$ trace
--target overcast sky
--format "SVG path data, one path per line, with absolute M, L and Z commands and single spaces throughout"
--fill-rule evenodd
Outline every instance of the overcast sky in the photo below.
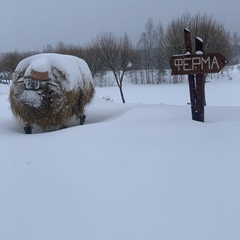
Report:
M 89 42 L 100 33 L 113 31 L 117 36 L 121 36 L 126 32 L 135 44 L 144 30 L 146 22 L 151 17 L 156 25 L 159 21 L 166 27 L 172 19 L 180 16 L 187 11 L 193 14 L 199 12 L 212 14 L 214 18 L 225 24 L 226 29 L 232 32 L 236 31 L 240 34 L 240 0 L 132 0 L 40 0 L 0 0 L 1 17 L 0 24 L 0 52 L 13 51 L 42 50 L 44 46 L 50 44 L 54 46 L 61 41 L 67 44 L 69 43 L 82 45 Z

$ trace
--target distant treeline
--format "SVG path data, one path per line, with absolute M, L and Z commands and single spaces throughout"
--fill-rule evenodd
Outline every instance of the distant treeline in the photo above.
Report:
M 190 13 L 184 13 L 181 17 L 174 19 L 165 29 L 160 22 L 156 26 L 151 18 L 145 23 L 145 28 L 141 35 L 137 44 L 133 44 L 126 33 L 120 37 L 111 32 L 97 35 L 95 39 L 83 46 L 64 43 L 60 42 L 55 46 L 47 45 L 40 51 L 20 52 L 16 51 L 4 53 L 0 55 L 0 70 L 6 80 L 10 80 L 17 65 L 21 60 L 29 56 L 40 53 L 57 53 L 74 55 L 83 59 L 88 63 L 94 78 L 98 79 L 100 84 L 101 78 L 108 71 L 112 71 L 115 77 L 116 82 L 120 89 L 121 89 L 124 74 L 128 72 L 132 73 L 136 70 L 141 72 L 140 77 L 135 81 L 144 84 L 162 83 L 164 76 L 164 71 L 169 68 L 169 60 L 171 55 L 185 53 L 184 33 L 183 30 L 185 27 L 189 29 L 193 38 L 192 42 L 195 42 L 194 38 L 198 37 L 202 38 L 204 45 L 204 52 L 208 53 L 213 52 L 219 52 L 227 58 L 231 64 L 239 63 L 240 49 L 240 36 L 236 33 L 231 33 L 225 29 L 224 25 L 220 23 L 211 16 L 204 14 L 191 15 Z M 134 73 L 132 77 L 134 80 Z

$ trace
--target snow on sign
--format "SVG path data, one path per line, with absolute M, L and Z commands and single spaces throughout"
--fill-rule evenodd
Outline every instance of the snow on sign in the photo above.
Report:
M 196 74 L 212 73 L 216 73 L 220 71 L 228 62 L 226 58 L 219 53 L 214 53 L 210 54 L 191 54 L 175 55 L 170 58 L 170 63 L 172 70 L 172 75 Z

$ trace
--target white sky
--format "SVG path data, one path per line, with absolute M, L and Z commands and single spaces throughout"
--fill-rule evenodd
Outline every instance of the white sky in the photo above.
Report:
M 117 35 L 122 36 L 126 31 L 134 44 L 138 41 L 140 36 L 143 31 L 148 18 L 152 18 L 155 24 L 160 22 L 165 26 L 174 18 L 180 16 L 187 11 L 193 14 L 199 12 L 213 14 L 214 18 L 225 24 L 226 29 L 240 33 L 240 0 L 227 0 L 229 1 L 213 0 L 150 0 L 143 1 L 135 0 L 123 0 L 119 1 L 109 0 L 43 0 L 39 1 L 25 0 L 18 1 L 14 0 L 1 0 L 0 5 L 1 12 L 0 31 L 0 52 L 12 51 L 41 50 L 48 44 L 52 44 L 54 46 L 59 42 L 78 44 L 82 45 L 90 41 L 100 33 L 105 32 L 113 32 Z

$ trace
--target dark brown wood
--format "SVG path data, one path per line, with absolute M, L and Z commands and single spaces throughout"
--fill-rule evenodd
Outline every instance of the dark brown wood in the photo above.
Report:
M 188 77 L 189 89 L 190 95 L 191 109 L 192 117 L 193 121 L 195 119 L 196 105 L 196 94 L 195 79 L 193 74 L 189 74 Z M 192 52 L 191 35 L 188 29 L 185 28 L 184 30 L 185 40 L 186 53 L 189 54 L 193 53 Z
M 184 28 L 184 32 L 185 40 L 186 53 L 190 53 L 191 55 L 192 51 L 191 36 L 190 31 L 186 28 Z
M 195 118 L 194 120 L 202 122 L 204 122 L 204 112 L 205 94 L 205 74 L 196 74 L 196 109 Z M 198 52 L 203 52 L 203 42 L 201 39 L 197 37 L 195 40 L 195 51 Z
M 197 51 L 198 54 L 191 54 L 175 55 L 170 58 L 170 63 L 172 70 L 172 75 L 196 74 L 216 73 L 220 71 L 228 62 L 226 58 L 219 53 L 203 54 L 202 55 L 202 51 L 198 50 Z
M 200 121 L 200 122 L 204 122 L 204 108 L 205 96 L 204 92 L 205 86 L 204 81 L 205 75 L 201 74 L 197 74 L 196 77 L 196 107 L 195 116 L 193 120 Z
M 213 53 L 211 54 L 193 54 L 175 55 L 170 58 L 170 64 L 172 68 L 172 75 L 196 74 L 212 73 L 216 73 L 220 71 L 228 62 L 220 53 Z

